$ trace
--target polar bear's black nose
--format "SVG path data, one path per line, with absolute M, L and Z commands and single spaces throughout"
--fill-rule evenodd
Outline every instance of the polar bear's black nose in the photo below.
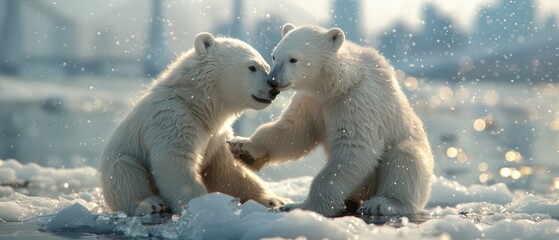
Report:
M 275 88 L 278 86 L 278 81 L 277 81 L 273 78 L 267 80 L 267 84 L 272 87 Z
M 273 89 L 269 90 L 269 96 L 272 100 L 276 98 L 275 97 L 281 92 L 277 89 L 275 88 L 271 88 Z

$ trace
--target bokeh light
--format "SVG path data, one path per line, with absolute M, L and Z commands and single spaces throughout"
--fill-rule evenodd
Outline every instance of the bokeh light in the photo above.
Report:
M 484 119 L 476 119 L 473 124 L 474 129 L 479 132 L 484 131 L 486 127 L 486 124 Z
M 512 150 L 510 150 L 505 153 L 505 160 L 509 162 L 517 162 L 522 160 L 522 156 L 518 151 Z
M 458 153 L 458 149 L 454 147 L 449 147 L 446 151 L 446 153 L 447 157 L 452 158 L 453 158 L 457 157 Z
M 418 87 L 419 83 L 417 79 L 414 77 L 409 77 L 404 80 L 404 85 L 408 90 L 412 91 L 415 91 Z
M 499 174 L 503 177 L 507 178 L 511 176 L 512 169 L 511 171 L 511 169 L 507 167 L 504 167 L 500 169 Z

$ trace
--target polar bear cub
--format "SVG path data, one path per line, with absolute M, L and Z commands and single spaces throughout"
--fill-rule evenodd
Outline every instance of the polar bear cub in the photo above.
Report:
M 286 211 L 297 208 L 312 210 L 327 216 L 335 216 L 347 211 L 345 202 L 361 203 L 359 211 L 366 214 L 383 215 L 410 214 L 419 212 L 425 205 L 429 197 L 434 163 L 430 146 L 421 120 L 417 117 L 397 82 L 392 68 L 378 52 L 372 49 L 359 46 L 346 40 L 343 32 L 340 28 L 325 29 L 315 26 L 295 26 L 287 23 L 282 29 L 282 39 L 273 51 L 274 63 L 267 83 L 281 90 L 292 88 L 296 91 L 290 103 L 277 120 L 260 126 L 250 138 L 236 138 L 230 142 L 231 151 L 250 167 L 257 170 L 267 163 L 275 163 L 298 158 L 308 153 L 319 144 L 323 145 L 328 156 L 325 166 L 313 180 L 308 197 L 304 202 L 286 205 L 281 208 Z
M 241 164 L 236 164 L 226 142 L 233 137 L 232 122 L 245 109 L 262 109 L 270 104 L 279 91 L 266 84 L 269 66 L 257 51 L 247 44 L 239 40 L 228 38 L 214 38 L 210 33 L 199 33 L 194 40 L 194 48 L 179 56 L 151 86 L 143 96 L 116 128 L 107 143 L 103 153 L 100 168 L 102 187 L 105 201 L 110 209 L 133 215 L 142 215 L 163 211 L 169 206 L 173 212 L 180 213 L 183 206 L 191 199 L 209 192 L 221 192 L 240 198 L 242 202 L 251 199 L 271 207 L 281 205 L 283 200 L 275 196 L 266 189 L 258 177 Z

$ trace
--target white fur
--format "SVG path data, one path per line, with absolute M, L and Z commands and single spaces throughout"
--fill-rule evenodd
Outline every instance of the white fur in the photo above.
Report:
M 327 216 L 335 216 L 345 211 L 344 201 L 350 199 L 361 204 L 360 212 L 385 215 L 418 213 L 425 205 L 430 193 L 430 178 L 433 172 L 433 159 L 429 143 L 421 121 L 414 112 L 395 78 L 392 68 L 382 56 L 372 49 L 362 47 L 345 40 L 343 32 L 337 28 L 328 30 L 314 26 L 294 27 L 288 23 L 282 32 L 283 38 L 273 51 L 274 63 L 268 80 L 276 81 L 279 89 L 294 88 L 296 92 L 289 105 L 277 120 L 263 125 L 249 138 L 237 138 L 231 142 L 231 150 L 237 156 L 240 151 L 249 152 L 254 161 L 244 161 L 255 170 L 266 164 L 300 158 L 319 144 L 323 145 L 329 157 L 324 167 L 312 183 L 307 200 L 303 202 L 284 206 L 283 210 L 299 208 L 315 211 Z
M 113 211 L 123 211 L 128 214 L 142 215 L 162 211 L 168 206 L 176 213 L 180 213 L 184 205 L 191 199 L 209 192 L 222 192 L 239 198 L 243 201 L 253 199 L 268 206 L 277 206 L 283 202 L 265 189 L 257 176 L 240 164 L 235 163 L 225 141 L 233 137 L 231 125 L 234 119 L 246 108 L 261 109 L 269 105 L 254 100 L 251 95 L 268 100 L 270 88 L 265 82 L 269 67 L 260 55 L 249 45 L 241 41 L 228 38 L 214 38 L 210 33 L 201 33 L 195 37 L 194 48 L 183 54 L 155 81 L 145 94 L 117 127 L 108 141 L 102 157 L 100 170 L 103 193 L 107 204 Z

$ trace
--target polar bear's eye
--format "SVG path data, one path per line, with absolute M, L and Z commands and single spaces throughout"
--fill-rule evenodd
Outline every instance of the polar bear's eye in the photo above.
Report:
M 275 61 L 275 56 L 272 56 L 273 61 Z
M 290 61 L 292 63 L 296 63 L 298 60 L 294 58 L 291 58 Z
M 253 66 L 249 66 L 248 69 L 253 72 L 257 71 L 255 70 L 257 69 Z

